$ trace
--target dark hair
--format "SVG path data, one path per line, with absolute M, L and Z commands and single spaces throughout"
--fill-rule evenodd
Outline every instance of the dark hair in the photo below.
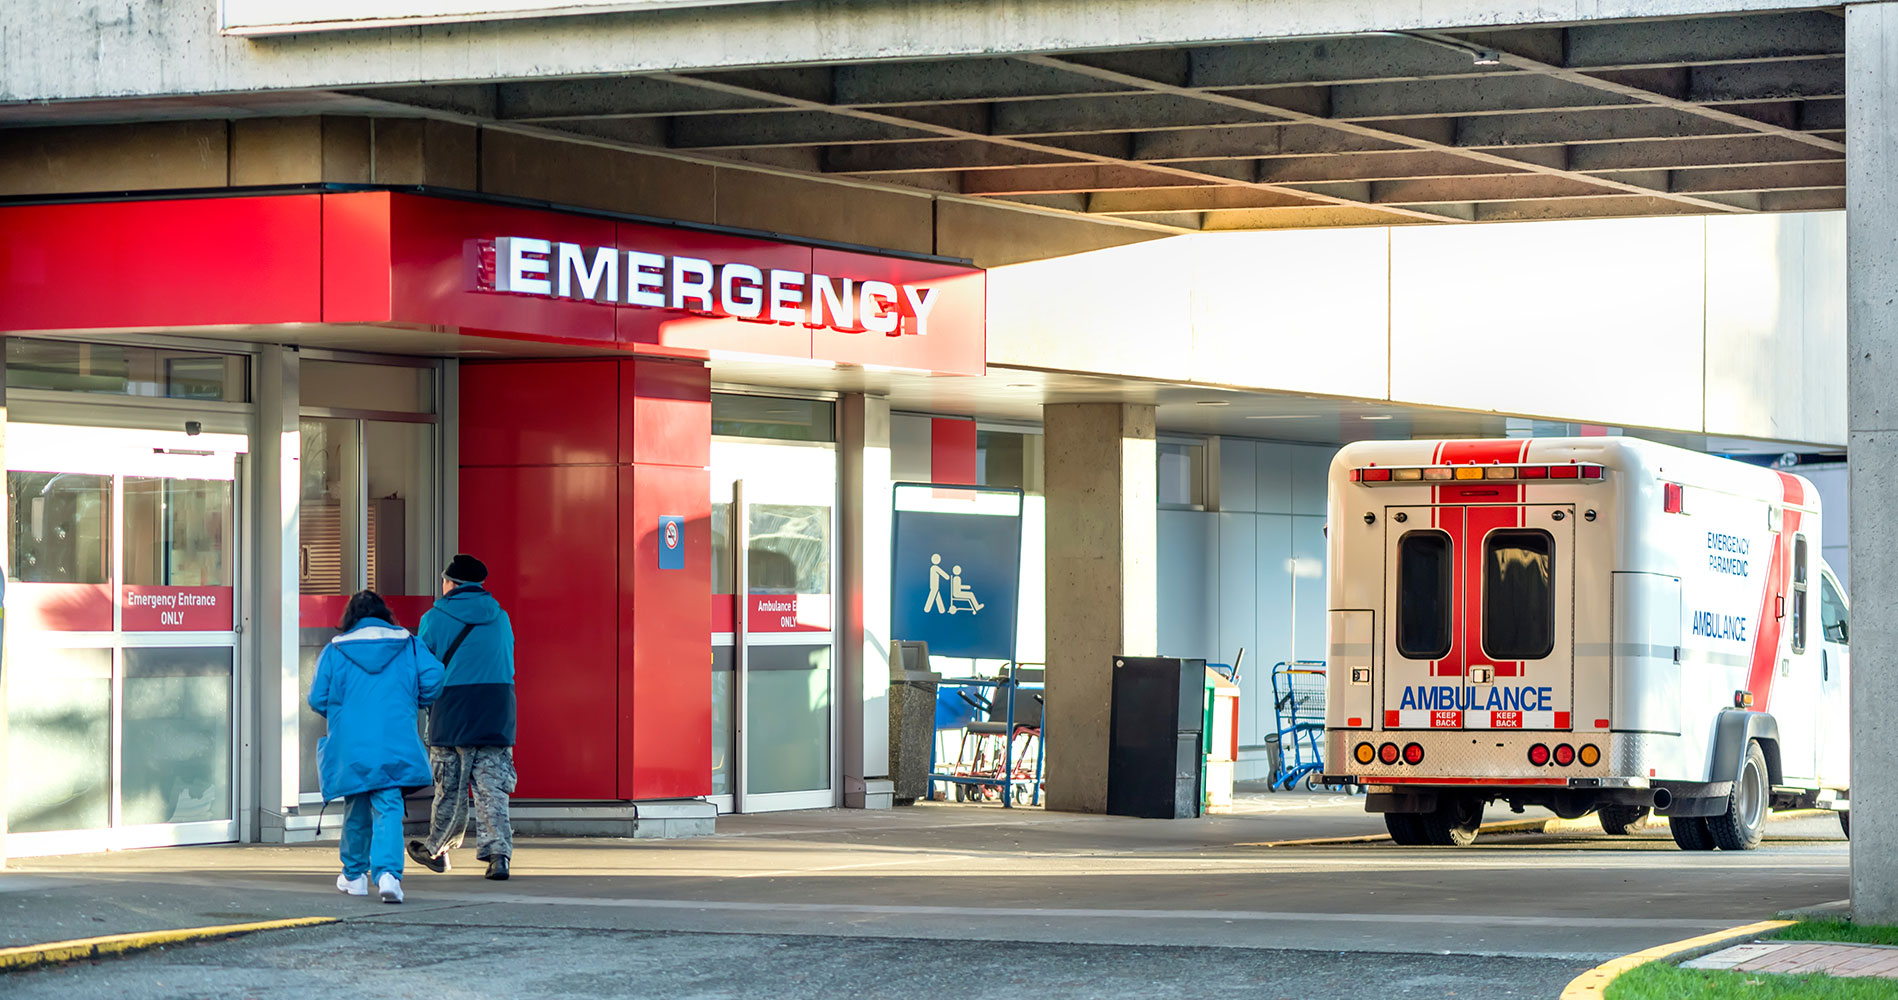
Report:
M 382 598 L 375 591 L 366 589 L 355 593 L 350 599 L 344 611 L 339 628 L 346 632 L 354 628 L 362 619 L 369 618 L 380 619 L 394 625 L 399 625 L 393 613 Z

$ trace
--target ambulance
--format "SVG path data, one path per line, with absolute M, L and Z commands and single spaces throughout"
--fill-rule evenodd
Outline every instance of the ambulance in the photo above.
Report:
M 1487 806 L 1543 807 L 1571 820 L 1595 811 L 1610 834 L 1629 833 L 1662 814 L 1681 849 L 1746 850 L 1759 845 L 1768 809 L 1832 808 L 1849 832 L 1848 608 L 1844 590 L 1819 555 L 1821 510 L 1814 486 L 1798 475 L 1625 437 L 1489 440 L 1359 442 L 1341 449 L 1330 468 L 1328 519 L 1328 662 L 1325 738 L 1326 783 L 1362 786 L 1397 844 L 1465 846 L 1474 839 Z

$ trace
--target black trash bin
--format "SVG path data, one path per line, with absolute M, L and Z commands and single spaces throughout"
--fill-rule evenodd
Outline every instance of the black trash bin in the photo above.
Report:
M 1202 771 L 1202 734 L 1204 723 L 1205 660 L 1153 657 L 1115 657 L 1112 677 L 1107 810 L 1109 814 L 1153 818 L 1190 818 L 1200 816 Z

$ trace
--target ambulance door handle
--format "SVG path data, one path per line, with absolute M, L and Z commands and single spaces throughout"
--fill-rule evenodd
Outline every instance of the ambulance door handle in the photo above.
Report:
M 1822 682 L 1829 682 L 1829 651 L 1822 649 L 1821 653 L 1822 673 Z

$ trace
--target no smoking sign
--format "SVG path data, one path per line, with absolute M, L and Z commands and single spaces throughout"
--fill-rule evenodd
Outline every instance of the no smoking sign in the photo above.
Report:
M 683 517 L 674 515 L 661 515 L 659 521 L 658 568 L 662 570 L 684 570 L 683 527 Z

